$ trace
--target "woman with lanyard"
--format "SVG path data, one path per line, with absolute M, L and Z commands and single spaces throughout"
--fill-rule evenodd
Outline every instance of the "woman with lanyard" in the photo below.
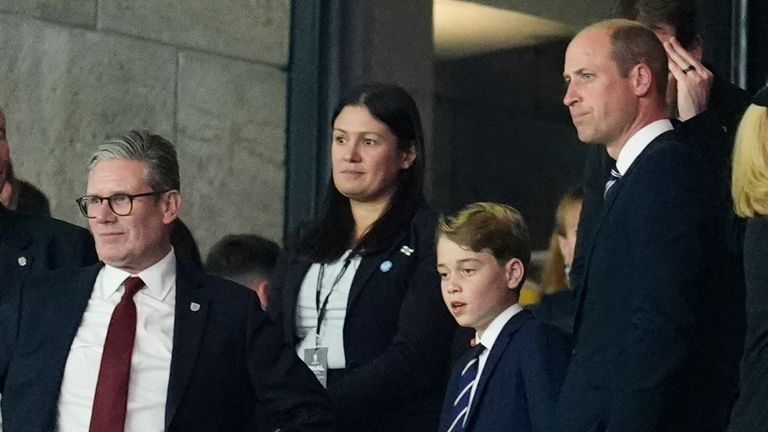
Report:
M 423 132 L 417 107 L 410 95 L 400 87 L 384 84 L 367 84 L 356 88 L 339 103 L 332 117 L 333 137 L 331 147 L 332 177 L 329 182 L 324 209 L 319 219 L 298 229 L 293 239 L 289 240 L 274 272 L 269 310 L 296 348 L 298 354 L 316 374 L 336 403 L 345 429 L 352 431 L 432 431 L 437 429 L 441 399 L 448 373 L 449 352 L 455 324 L 442 303 L 439 278 L 436 271 L 434 243 L 436 216 L 426 205 L 423 197 L 424 151 Z

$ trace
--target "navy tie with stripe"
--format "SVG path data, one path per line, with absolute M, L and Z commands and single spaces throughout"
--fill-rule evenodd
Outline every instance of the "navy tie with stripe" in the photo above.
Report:
M 462 369 L 460 374 L 456 380 L 453 393 L 454 397 L 451 409 L 451 417 L 452 421 L 446 432 L 455 432 L 464 431 L 466 426 L 471 400 L 472 390 L 478 377 L 479 356 L 483 352 L 484 348 L 483 344 L 479 344 L 473 349 L 471 358 Z
M 622 175 L 618 170 L 615 165 L 611 170 L 610 175 L 610 179 L 606 182 L 605 186 L 604 195 L 604 200 L 607 200 L 609 191 L 614 186 L 617 181 L 621 179 Z

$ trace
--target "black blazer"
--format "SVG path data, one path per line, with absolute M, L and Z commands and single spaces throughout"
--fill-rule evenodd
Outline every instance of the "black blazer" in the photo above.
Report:
M 748 220 L 744 243 L 744 258 L 747 293 L 747 303 L 746 307 L 747 323 L 746 341 L 741 367 L 741 377 L 739 398 L 734 407 L 728 432 L 768 432 L 768 387 L 765 382 L 768 372 L 768 218 L 762 215 Z
M 705 331 L 716 302 L 715 288 L 720 289 L 716 263 L 722 259 L 723 223 L 714 210 L 716 205 L 711 198 L 713 180 L 702 154 L 683 143 L 677 131 L 668 131 L 652 141 L 612 189 L 606 202 L 598 194 L 585 195 L 575 259 L 571 274 L 576 299 L 575 346 L 558 413 L 559 430 L 571 432 L 608 430 L 613 432 L 709 430 L 692 427 L 691 418 L 701 418 L 702 407 L 711 408 L 699 392 L 715 374 L 716 362 Z
M 346 370 L 329 376 L 328 390 L 349 430 L 361 431 L 390 430 L 417 431 L 424 430 L 434 431 L 437 425 L 442 394 L 448 373 L 449 351 L 455 323 L 443 303 L 435 257 L 435 213 L 422 208 L 385 249 L 363 256 L 354 278 L 350 291 L 343 333 L 346 362 Z M 293 344 L 297 344 L 295 318 L 298 293 L 305 275 L 312 263 L 287 250 L 281 256 L 274 272 L 268 309 Z M 391 269 L 380 265 L 386 261 L 392 262 Z M 414 250 L 409 254 L 401 249 L 405 246 Z
M 8 210 L 0 204 L 0 287 L 5 288 L 12 285 L 16 280 L 58 268 L 86 266 L 97 262 L 93 239 L 87 230 L 56 219 L 40 215 L 30 215 Z
M 280 332 L 261 309 L 256 295 L 245 287 L 202 273 L 186 272 L 179 267 L 177 275 L 175 325 L 165 421 L 166 431 L 240 431 L 249 429 L 255 400 L 274 413 L 283 431 L 331 431 L 334 419 L 331 403 L 311 373 L 284 341 Z M 65 363 L 101 265 L 81 269 L 57 271 L 33 278 L 0 296 L 0 382 L 2 393 L 3 428 L 7 432 L 34 432 L 55 430 L 57 406 Z M 192 301 L 200 305 L 199 311 L 190 310 Z
M 530 432 L 551 431 L 556 403 L 567 367 L 568 356 L 567 341 L 564 335 L 553 328 L 537 322 L 530 311 L 523 310 L 511 318 L 505 325 L 495 342 L 489 354 L 473 398 L 465 430 L 467 432 L 492 432 L 503 431 Z M 469 352 L 458 362 L 452 373 L 444 401 L 439 431 L 445 432 L 454 419 L 450 417 L 453 400 L 452 390 L 463 366 L 469 361 Z

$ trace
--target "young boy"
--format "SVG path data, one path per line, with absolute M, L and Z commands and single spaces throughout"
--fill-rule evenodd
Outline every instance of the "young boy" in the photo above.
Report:
M 441 285 L 444 302 L 460 326 L 474 328 L 476 346 L 457 363 L 446 391 L 439 432 L 476 431 L 547 431 L 551 430 L 555 406 L 567 365 L 567 346 L 565 338 L 554 330 L 534 320 L 531 313 L 518 304 L 519 289 L 523 284 L 530 255 L 527 228 L 520 213 L 507 205 L 478 202 L 470 205 L 451 217 L 441 219 L 437 231 L 437 269 L 441 277 Z

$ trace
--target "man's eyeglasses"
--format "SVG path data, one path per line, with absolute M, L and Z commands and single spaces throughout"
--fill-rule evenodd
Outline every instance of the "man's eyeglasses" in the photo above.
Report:
M 106 200 L 112 212 L 119 216 L 127 216 L 131 214 L 133 207 L 133 199 L 141 197 L 159 195 L 171 191 L 170 190 L 156 191 L 133 195 L 129 194 L 121 193 L 114 194 L 108 197 L 90 196 L 85 196 L 75 199 L 81 212 L 86 218 L 96 218 L 102 201 Z

